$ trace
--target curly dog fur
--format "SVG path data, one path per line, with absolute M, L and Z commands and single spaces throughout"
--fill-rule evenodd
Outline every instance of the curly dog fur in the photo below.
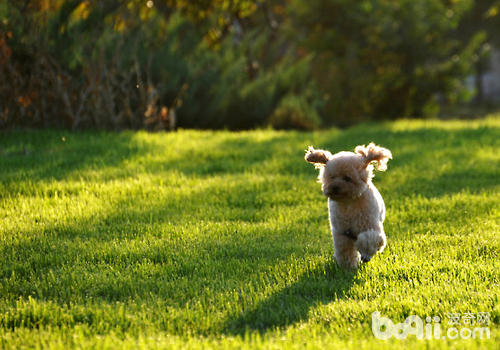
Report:
M 319 170 L 318 178 L 324 195 L 328 198 L 329 218 L 334 244 L 334 256 L 340 266 L 350 268 L 357 268 L 360 257 L 363 262 L 367 262 L 376 254 L 385 248 L 386 240 L 383 224 L 385 217 L 385 205 L 381 195 L 372 182 L 374 165 L 377 170 L 386 171 L 388 160 L 393 158 L 391 152 L 387 149 L 371 143 L 367 146 L 357 146 L 353 152 L 340 152 L 332 155 L 329 151 L 319 150 L 309 147 L 305 156 L 306 161 L 315 165 Z

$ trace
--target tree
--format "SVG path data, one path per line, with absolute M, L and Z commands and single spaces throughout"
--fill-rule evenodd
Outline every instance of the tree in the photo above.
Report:
M 471 6 L 471 1 L 407 0 L 398 1 L 378 0 L 354 2 L 343 0 L 293 0 L 291 14 L 297 32 L 301 34 L 302 47 L 307 51 L 315 53 L 315 75 L 323 92 L 328 98 L 325 114 L 333 123 L 348 124 L 361 118 L 395 118 L 405 116 L 422 116 L 438 105 L 435 100 L 438 95 L 453 100 L 460 89 L 460 82 L 471 66 L 470 52 L 478 43 L 457 40 L 454 35 L 461 18 Z

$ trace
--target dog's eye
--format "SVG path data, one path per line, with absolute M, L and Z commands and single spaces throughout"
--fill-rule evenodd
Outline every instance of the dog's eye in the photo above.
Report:
M 343 180 L 347 182 L 351 182 L 351 178 L 348 176 L 343 176 Z

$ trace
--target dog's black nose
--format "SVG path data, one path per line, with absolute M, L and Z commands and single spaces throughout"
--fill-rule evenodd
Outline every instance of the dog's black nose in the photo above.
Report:
M 361 258 L 362 262 L 366 263 L 370 261 L 371 259 L 372 258 L 367 256 L 361 255 Z
M 338 194 L 340 191 L 340 187 L 338 186 L 333 186 L 331 189 L 332 193 L 334 194 Z

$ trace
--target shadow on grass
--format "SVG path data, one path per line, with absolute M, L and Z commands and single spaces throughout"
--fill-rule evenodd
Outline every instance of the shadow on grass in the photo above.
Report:
M 366 144 L 372 141 L 390 149 L 394 157 L 389 163 L 387 173 L 375 172 L 374 184 L 381 190 L 383 197 L 385 191 L 390 190 L 393 195 L 404 196 L 417 194 L 426 197 L 440 197 L 457 193 L 465 190 L 472 193 L 478 193 L 498 186 L 498 160 L 487 159 L 482 152 L 486 150 L 495 153 L 493 149 L 498 143 L 499 128 L 487 127 L 457 129 L 419 128 L 411 130 L 387 130 L 384 125 L 378 125 L 374 124 L 371 128 L 359 126 L 346 130 L 335 138 L 330 140 L 323 137 L 321 146 L 334 152 L 341 150 L 352 150 L 356 144 Z
M 140 150 L 133 141 L 133 132 L 112 133 L 88 131 L 84 132 L 72 132 L 60 130 L 25 130 L 0 133 L 1 140 L 0 145 L 0 166 L 2 170 L 0 180 L 7 184 L 15 185 L 20 181 L 26 181 L 37 182 L 49 179 L 62 180 L 72 173 L 83 171 L 90 168 L 101 169 L 108 167 L 119 166 L 123 161 L 136 155 Z
M 347 298 L 350 290 L 354 283 L 359 283 L 359 271 L 341 270 L 332 259 L 328 262 L 304 273 L 297 281 L 290 284 L 270 296 L 253 307 L 227 319 L 225 323 L 225 332 L 234 335 L 243 335 L 248 332 L 256 331 L 262 333 L 279 328 L 284 328 L 307 320 L 311 309 L 320 304 L 327 304 L 334 301 Z
M 417 192 L 424 196 L 433 196 L 454 193 L 466 188 L 474 192 L 497 185 L 497 170 L 490 160 L 478 157 L 474 162 L 467 161 L 480 149 L 496 144 L 496 133 L 492 128 L 454 129 L 449 130 L 426 128 L 419 128 L 411 130 L 388 130 L 386 125 L 373 124 L 357 126 L 340 132 L 333 130 L 328 132 L 308 133 L 293 132 L 289 133 L 278 132 L 259 140 L 252 133 L 232 134 L 223 133 L 193 134 L 200 142 L 185 144 L 194 137 L 186 139 L 175 134 L 154 134 L 150 140 L 136 140 L 132 132 L 113 133 L 91 132 L 78 133 L 59 131 L 35 131 L 13 132 L 0 134 L 0 166 L 2 170 L 0 178 L 7 190 L 16 191 L 21 181 L 35 182 L 47 179 L 62 180 L 71 175 L 85 177 L 85 172 L 91 168 L 94 176 L 104 168 L 113 171 L 99 175 L 108 178 L 135 176 L 137 170 L 151 174 L 160 174 L 173 171 L 200 178 L 229 174 L 241 174 L 245 172 L 306 176 L 310 174 L 313 185 L 316 171 L 303 161 L 304 150 L 309 144 L 335 152 L 346 150 L 353 150 L 355 146 L 373 141 L 391 149 L 395 158 L 390 162 L 387 174 L 377 174 L 376 182 L 387 177 L 389 183 L 393 182 L 391 171 L 416 165 L 421 173 L 447 162 L 457 165 L 452 171 L 440 174 L 435 173 L 433 177 L 410 174 L 397 187 L 388 186 L 402 194 Z M 147 163 L 141 160 L 147 156 Z
M 84 176 L 87 170 L 113 170 L 111 177 L 119 177 L 135 175 L 134 166 L 140 171 L 155 174 L 171 171 L 176 171 L 188 176 L 207 177 L 218 175 L 242 173 L 249 170 L 259 171 L 264 163 L 272 161 L 274 166 L 283 165 L 284 157 L 276 157 L 280 154 L 289 154 L 292 161 L 294 150 L 290 148 L 290 135 L 283 133 L 277 133 L 263 139 L 255 139 L 252 133 L 239 134 L 219 133 L 198 133 L 188 134 L 166 133 L 152 134 L 150 139 L 136 138 L 134 132 L 122 132 L 118 133 L 89 131 L 83 132 L 73 132 L 54 130 L 27 130 L 0 133 L 0 166 L 2 170 L 0 180 L 7 184 L 26 180 L 37 182 L 49 179 L 56 180 L 65 180 L 69 175 Z M 128 172 L 123 168 L 126 161 L 129 168 Z M 147 157 L 147 163 L 142 161 L 142 157 Z M 299 173 L 302 168 L 294 166 Z
M 204 299 L 204 288 L 208 288 L 214 295 L 252 284 L 252 276 L 288 259 L 292 254 L 303 256 L 308 253 L 303 248 L 311 237 L 305 232 L 289 232 L 287 227 L 263 229 L 259 226 L 240 235 L 246 224 L 263 217 L 255 214 L 271 209 L 259 202 L 255 190 L 243 181 L 234 186 L 223 183 L 208 185 L 199 191 L 191 191 L 175 197 L 150 197 L 128 198 L 126 193 L 109 213 L 99 213 L 64 224 L 35 225 L 18 241 L 4 241 L 0 247 L 0 254 L 6 262 L 0 268 L 1 276 L 5 281 L 3 289 L 12 299 L 31 296 L 64 304 L 89 297 L 106 302 L 118 301 L 160 299 L 181 308 L 188 302 Z M 484 129 L 387 131 L 382 127 L 357 127 L 341 133 L 307 133 L 279 134 L 262 142 L 252 141 L 252 136 L 219 138 L 214 134 L 206 149 L 193 146 L 183 150 L 191 153 L 189 158 L 181 155 L 165 161 L 159 157 L 146 160 L 146 173 L 157 174 L 173 171 L 203 179 L 210 176 L 242 173 L 249 170 L 266 174 L 282 174 L 286 176 L 310 176 L 311 187 L 297 191 L 317 191 L 323 207 L 324 201 L 315 182 L 316 171 L 303 160 L 304 148 L 310 144 L 336 151 L 353 149 L 355 145 L 373 141 L 391 149 L 395 155 L 388 173 L 375 180 L 401 196 L 414 192 L 430 197 L 452 194 L 467 186 L 471 191 L 481 191 L 497 184 L 496 169 L 486 158 L 451 169 L 451 174 L 436 172 L 432 178 L 417 175 L 399 182 L 391 188 L 390 170 L 404 169 L 410 164 L 423 164 L 430 167 L 435 166 L 435 151 L 441 151 L 439 157 L 460 164 L 464 155 L 453 150 L 471 145 L 471 153 L 483 146 L 496 144 L 495 132 Z M 73 173 L 100 166 L 120 169 L 124 162 L 155 154 L 158 144 L 141 145 L 135 142 L 131 133 L 75 135 L 77 143 L 62 145 L 57 132 L 42 132 L 31 142 L 33 153 L 29 155 L 16 154 L 23 144 L 11 137 L 9 153 L 0 160 L 2 171 L 0 179 L 14 183 L 25 180 L 63 179 Z M 306 321 L 313 307 L 347 297 L 360 275 L 341 270 L 331 261 L 309 271 L 257 303 L 225 320 L 224 329 L 227 334 L 243 334 L 247 331 L 264 332 Z M 184 222 L 194 223 L 189 229 L 196 230 L 191 241 L 182 237 Z M 226 232 L 205 232 L 203 220 L 222 224 L 209 226 L 213 231 L 222 230 Z M 324 237 L 330 246 L 325 207 Z M 164 135 L 173 138 L 159 145 L 182 142 L 173 135 Z M 301 228 L 303 217 L 293 217 L 293 224 Z M 110 176 L 132 176 L 126 173 L 114 173 Z M 16 187 L 6 187 L 4 192 L 15 191 Z M 53 139 L 48 144 L 43 143 L 45 136 Z M 225 276 L 225 280 L 216 280 L 217 275 Z M 461 181 L 448 182 L 450 176 Z M 52 274 L 57 274 L 57 278 L 46 280 Z M 151 223 L 153 217 L 157 226 Z M 422 152 L 423 143 L 427 148 Z
M 252 274 L 288 260 L 293 253 L 302 255 L 309 238 L 309 227 L 291 232 L 288 227 L 275 228 L 271 226 L 249 225 L 244 220 L 222 221 L 222 215 L 212 219 L 204 210 L 194 213 L 175 210 L 171 213 L 165 211 L 163 199 L 142 198 L 132 202 L 125 198 L 116 203 L 111 211 L 60 222 L 56 221 L 24 230 L 20 239 L 11 239 L 0 244 L 0 256 L 4 262 L 0 267 L 0 280 L 12 280 L 0 287 L 7 297 L 33 297 L 65 304 L 83 296 L 107 302 L 126 301 L 132 298 L 142 301 L 154 298 L 169 300 L 169 305 L 180 307 L 191 300 L 203 297 L 203 288 L 208 287 L 215 293 L 239 288 L 252 281 Z M 189 199 L 182 196 L 176 200 L 175 208 Z M 19 232 L 6 232 L 6 236 L 17 237 Z M 55 273 L 58 277 L 52 281 L 45 279 Z M 227 280 L 220 280 L 217 276 L 225 276 Z

